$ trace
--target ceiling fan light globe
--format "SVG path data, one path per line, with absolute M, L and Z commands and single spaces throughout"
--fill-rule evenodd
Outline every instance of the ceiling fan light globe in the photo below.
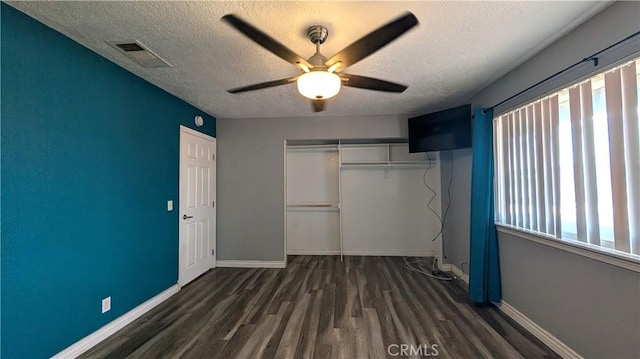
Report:
M 330 98 L 336 95 L 340 91 L 341 83 L 340 77 L 336 74 L 325 71 L 314 71 L 300 75 L 297 81 L 298 90 L 300 94 L 310 99 L 317 100 Z

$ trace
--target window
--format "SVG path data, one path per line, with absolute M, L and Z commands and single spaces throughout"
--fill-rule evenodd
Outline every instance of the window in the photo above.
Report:
M 640 57 L 613 69 L 504 114 L 494 119 L 496 184 L 496 223 L 550 236 L 562 241 L 575 241 L 608 252 L 621 252 L 640 259 L 640 132 L 638 120 L 640 112 Z

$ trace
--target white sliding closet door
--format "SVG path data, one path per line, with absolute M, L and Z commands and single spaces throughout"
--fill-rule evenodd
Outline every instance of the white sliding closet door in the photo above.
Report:
M 286 156 L 287 214 L 287 254 L 339 254 L 340 252 L 338 173 L 339 169 L 338 160 L 339 155 L 337 146 L 288 146 Z

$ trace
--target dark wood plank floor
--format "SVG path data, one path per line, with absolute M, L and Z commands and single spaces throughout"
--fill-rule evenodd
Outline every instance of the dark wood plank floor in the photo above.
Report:
M 250 269 L 220 268 L 212 270 L 185 287 L 180 292 L 84 354 L 84 358 L 321 358 L 392 358 L 388 351 L 391 344 L 391 354 L 397 354 L 401 344 L 413 345 L 418 354 L 411 357 L 434 357 L 436 347 L 438 358 L 559 358 L 551 350 L 493 307 L 478 308 L 468 303 L 466 291 L 460 281 L 442 282 L 405 270 L 401 257 L 346 257 L 342 263 L 338 256 L 291 256 L 286 269 Z

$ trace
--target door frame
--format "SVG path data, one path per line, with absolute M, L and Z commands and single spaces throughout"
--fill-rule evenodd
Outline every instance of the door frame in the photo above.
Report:
M 215 151 L 215 157 L 214 162 L 215 174 L 214 178 L 215 184 L 213 193 L 216 203 L 217 201 L 217 142 L 216 138 L 188 127 L 181 125 L 179 127 L 179 146 L 178 183 L 178 196 L 177 215 L 176 219 L 179 225 L 178 228 L 178 285 L 181 287 L 185 285 L 183 277 L 183 267 L 181 251 L 184 238 L 181 237 L 183 231 L 184 221 L 181 220 L 180 215 L 182 212 L 182 202 L 183 200 L 180 195 L 183 183 L 182 172 L 182 154 L 183 134 L 187 134 L 202 138 L 213 143 Z M 215 224 L 213 245 L 214 251 L 212 268 L 216 268 L 217 264 L 217 207 L 216 205 L 214 216 Z
M 284 185 L 283 190 L 284 196 L 283 205 L 284 231 L 283 247 L 284 251 L 283 255 L 283 259 L 285 267 L 286 267 L 288 263 L 287 250 L 287 218 L 288 214 L 287 207 L 287 151 L 288 141 L 285 139 L 283 142 L 283 156 L 284 160 L 283 164 L 284 170 Z

